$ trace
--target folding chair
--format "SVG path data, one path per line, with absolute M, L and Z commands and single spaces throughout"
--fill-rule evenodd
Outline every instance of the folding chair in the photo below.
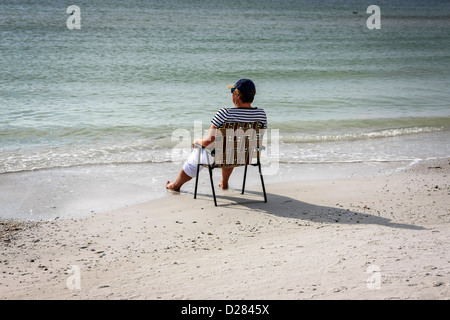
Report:
M 196 147 L 203 149 L 210 154 L 213 159 L 212 164 L 207 156 L 207 164 L 200 163 L 201 149 L 199 153 L 195 186 L 194 198 L 196 200 L 200 165 L 208 168 L 215 207 L 217 203 L 215 192 L 212 173 L 214 168 L 229 168 L 241 166 L 245 166 L 242 190 L 241 194 L 244 194 L 246 179 L 248 165 L 257 166 L 259 170 L 265 204 L 267 199 L 261 167 L 260 157 L 260 153 L 263 148 L 261 144 L 265 129 L 261 123 L 257 122 L 248 122 L 244 123 L 226 123 L 221 127 L 217 129 L 213 145 L 214 149 L 209 149 L 197 144 Z

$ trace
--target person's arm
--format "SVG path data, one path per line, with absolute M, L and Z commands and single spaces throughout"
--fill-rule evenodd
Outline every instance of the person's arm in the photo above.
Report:
M 198 138 L 193 141 L 193 146 L 194 148 L 195 144 L 199 144 L 203 146 L 203 147 L 207 147 L 210 144 L 215 141 L 216 127 L 213 125 L 211 125 L 210 129 L 206 138 Z

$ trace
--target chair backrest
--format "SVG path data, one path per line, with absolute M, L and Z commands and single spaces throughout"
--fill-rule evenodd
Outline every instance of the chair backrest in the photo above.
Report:
M 214 158 L 214 163 L 215 167 L 233 167 L 242 166 L 250 164 L 259 163 L 260 159 L 260 151 L 262 143 L 262 139 L 265 131 L 262 124 L 258 122 L 240 122 L 236 123 L 226 123 L 216 130 L 216 134 L 214 144 L 215 155 Z

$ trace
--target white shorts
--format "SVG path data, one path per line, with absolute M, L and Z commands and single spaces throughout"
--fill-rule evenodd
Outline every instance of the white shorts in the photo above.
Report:
M 192 178 L 196 176 L 199 156 L 199 151 L 200 153 L 200 164 L 208 164 L 208 160 L 209 160 L 209 164 L 212 164 L 214 160 L 210 153 L 206 152 L 205 149 L 195 148 L 192 152 L 188 157 L 182 168 L 185 173 Z M 200 170 L 204 167 L 200 166 Z

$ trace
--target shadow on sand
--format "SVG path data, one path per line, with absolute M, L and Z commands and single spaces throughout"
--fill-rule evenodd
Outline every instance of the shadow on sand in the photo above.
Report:
M 425 230 L 425 227 L 408 224 L 392 222 L 390 219 L 366 212 L 358 212 L 343 208 L 323 206 L 308 203 L 289 197 L 271 193 L 267 193 L 268 200 L 267 204 L 263 202 L 263 196 L 261 192 L 246 190 L 244 195 L 238 194 L 237 196 L 224 194 L 217 195 L 218 207 L 227 207 L 237 205 L 242 206 L 250 210 L 262 212 L 286 218 L 299 219 L 306 221 L 328 223 L 361 224 L 376 224 L 389 227 L 416 230 Z M 212 194 L 201 194 L 206 198 L 210 197 L 213 203 Z

